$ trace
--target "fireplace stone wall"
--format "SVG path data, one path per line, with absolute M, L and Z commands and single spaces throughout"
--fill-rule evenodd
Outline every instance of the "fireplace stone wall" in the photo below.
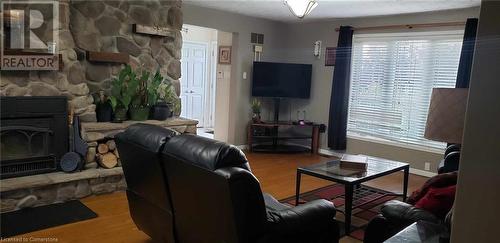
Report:
M 0 96 L 66 96 L 71 106 L 82 122 L 82 137 L 93 150 L 100 139 L 112 139 L 114 134 L 121 131 L 134 122 L 128 122 L 120 124 L 96 123 L 96 115 L 92 94 L 100 90 L 109 91 L 111 81 L 125 64 L 118 64 L 87 61 L 84 54 L 88 51 L 101 52 L 120 52 L 129 54 L 130 59 L 129 63 L 133 68 L 148 70 L 154 72 L 158 70 L 172 83 L 179 96 L 181 67 L 180 63 L 182 39 L 180 31 L 182 27 L 182 17 L 181 0 L 143 0 L 139 1 L 127 0 L 104 0 L 100 1 L 76 0 L 59 0 L 59 20 L 47 20 L 51 21 L 59 21 L 59 40 L 57 44 L 57 52 L 62 55 L 63 67 L 60 71 L 10 71 L 0 70 Z M 24 208 L 44 205 L 122 190 L 126 189 L 126 184 L 121 166 L 107 169 L 96 166 L 95 157 L 86 155 L 86 167 L 82 171 L 73 173 L 58 172 L 4 179 L 0 183 L 0 213 Z M 166 121 L 146 121 L 158 125 L 172 128 L 182 133 L 196 133 L 196 122 L 175 117 Z M 167 27 L 173 30 L 173 37 L 165 37 L 136 34 L 132 32 L 132 24 L 140 24 L 148 26 Z M 40 35 L 51 30 L 44 25 L 37 31 Z
M 64 67 L 61 71 L 0 71 L 0 96 L 53 96 L 62 95 L 67 96 L 75 112 L 84 121 L 96 121 L 95 108 L 91 94 L 101 90 L 109 91 L 112 79 L 116 76 L 124 64 L 88 62 L 83 54 L 87 51 L 106 52 L 122 52 L 130 55 L 130 65 L 134 68 L 148 70 L 154 72 L 158 70 L 175 86 L 178 95 L 180 91 L 179 79 L 181 72 L 180 60 L 181 56 L 182 37 L 180 31 L 182 27 L 182 12 L 180 0 L 167 1 L 163 0 L 144 0 L 140 1 L 118 0 L 88 1 L 78 0 L 59 0 L 59 41 L 57 45 L 57 50 L 62 56 Z M 132 30 L 132 24 L 139 24 L 150 26 L 168 27 L 175 31 L 173 37 L 164 37 L 136 34 Z M 52 31 L 46 24 L 36 31 L 40 33 Z

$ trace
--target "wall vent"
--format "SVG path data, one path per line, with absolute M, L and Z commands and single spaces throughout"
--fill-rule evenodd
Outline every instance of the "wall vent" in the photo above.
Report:
M 264 35 L 262 34 L 255 33 L 251 33 L 251 43 L 254 44 L 259 44 L 263 45 L 264 43 Z

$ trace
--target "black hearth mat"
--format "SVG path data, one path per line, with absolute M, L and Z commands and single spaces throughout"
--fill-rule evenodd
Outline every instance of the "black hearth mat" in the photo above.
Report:
M 73 200 L 67 202 L 31 208 L 26 208 L 12 212 L 2 213 L 0 216 L 1 218 L 0 225 L 1 223 L 0 238 L 5 238 L 31 232 L 48 228 L 85 220 L 96 218 L 98 215 L 78 200 Z

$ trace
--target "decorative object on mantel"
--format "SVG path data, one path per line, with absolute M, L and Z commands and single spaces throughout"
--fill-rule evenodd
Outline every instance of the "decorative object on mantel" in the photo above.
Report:
M 103 52 L 96 52 L 88 51 L 86 52 L 87 60 L 90 62 L 96 62 L 117 63 L 121 63 L 125 64 L 129 63 L 129 58 L 130 60 L 129 54 L 125 53 L 121 53 Z
M 104 90 L 100 90 L 98 94 L 93 94 L 94 102 L 96 106 L 96 114 L 97 122 L 108 122 L 112 121 L 113 111 L 110 101 L 107 95 L 106 96 Z
M 159 120 L 165 120 L 168 118 L 173 116 L 173 109 L 176 103 L 179 103 L 178 98 L 173 88 L 171 83 L 166 83 L 164 82 L 159 85 L 158 89 L 158 93 L 159 99 L 157 103 L 153 108 L 152 119 Z
M 337 47 L 326 47 L 325 54 L 325 66 L 335 66 L 336 48 Z
M 133 32 L 139 34 L 143 34 L 156 36 L 167 37 L 172 37 L 172 39 L 175 35 L 175 31 L 168 27 L 154 26 L 149 26 L 138 24 L 133 24 L 132 27 Z
M 254 124 L 257 123 L 261 123 L 261 115 L 260 117 L 261 109 L 261 103 L 258 99 L 254 98 L 251 103 L 252 115 L 252 120 Z
M 220 46 L 219 49 L 219 61 L 218 59 L 219 64 L 231 64 L 231 46 Z
M 155 120 L 165 120 L 170 117 L 172 116 L 172 112 L 168 104 L 164 101 L 158 101 L 152 108 L 151 114 L 151 118 Z

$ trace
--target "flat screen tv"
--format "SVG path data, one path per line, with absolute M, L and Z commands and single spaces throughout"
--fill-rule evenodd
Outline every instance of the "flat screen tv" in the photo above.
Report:
M 259 97 L 293 98 L 309 98 L 310 96 L 311 77 L 312 71 L 312 65 L 308 64 L 270 63 L 272 62 L 254 62 L 253 67 L 252 96 Z

